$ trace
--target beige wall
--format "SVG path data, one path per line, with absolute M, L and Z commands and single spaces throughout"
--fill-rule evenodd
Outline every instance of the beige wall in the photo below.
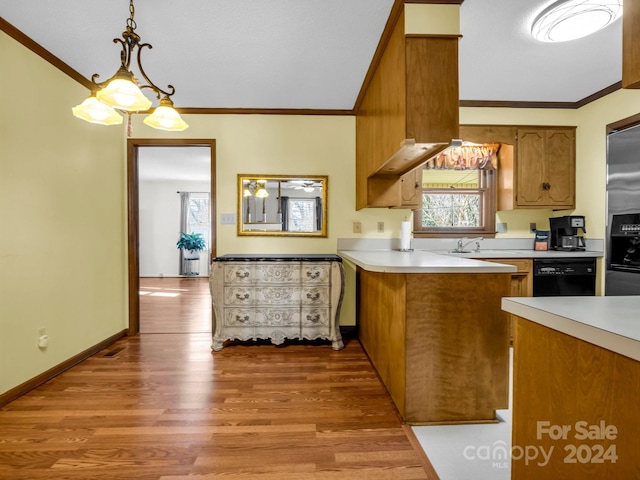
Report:
M 407 210 L 375 209 L 355 210 L 355 117 L 344 116 L 238 115 L 184 115 L 184 119 L 190 126 L 185 132 L 169 134 L 146 127 L 139 116 L 133 120 L 132 138 L 207 138 L 216 140 L 216 154 L 217 254 L 240 253 L 336 253 L 337 239 L 353 237 L 372 238 L 400 238 L 400 222 L 412 213 Z M 219 216 L 224 213 L 237 213 L 237 174 L 328 175 L 328 238 L 237 236 L 235 225 L 221 225 Z M 345 264 L 346 278 L 345 297 L 341 313 L 341 325 L 355 325 L 355 271 L 349 264 Z M 362 234 L 353 234 L 353 221 L 362 222 Z M 384 233 L 377 233 L 377 224 L 380 220 L 385 226 Z
M 577 126 L 577 110 L 561 109 L 522 109 L 500 108 L 460 108 L 460 124 L 493 124 L 516 125 L 564 125 Z M 501 211 L 497 213 L 497 222 L 507 223 L 507 232 L 503 234 L 497 234 L 497 238 L 533 238 L 534 235 L 530 233 L 529 224 L 535 222 L 538 229 L 549 229 L 549 217 L 565 214 L 571 214 L 572 211 L 555 212 L 545 209 L 525 210 Z M 579 197 L 576 203 L 580 204 Z
M 127 327 L 125 173 L 123 128 L 90 125 L 71 117 L 70 108 L 86 97 L 86 90 L 1 32 L 0 49 L 3 64 L 12 67 L 0 77 L 3 114 L 0 118 L 0 326 L 0 393 L 5 392 Z M 335 252 L 338 237 L 398 238 L 400 222 L 411 212 L 404 210 L 370 209 L 355 211 L 355 121 L 353 117 L 246 115 L 185 115 L 191 127 L 180 134 L 158 132 L 143 125 L 140 117 L 134 118 L 133 136 L 139 138 L 212 138 L 217 140 L 217 204 L 218 254 L 256 252 Z M 235 226 L 220 224 L 219 214 L 236 212 L 236 177 L 238 173 L 321 174 L 329 175 L 329 235 L 326 239 L 236 237 Z M 619 91 L 578 110 L 461 108 L 461 123 L 577 125 L 577 213 L 588 216 L 589 237 L 604 238 L 605 125 L 637 113 L 640 105 L 640 91 Z M 536 222 L 541 228 L 553 213 L 544 209 L 498 213 L 498 221 L 509 223 L 507 236 L 529 236 L 529 222 Z M 355 272 L 347 265 L 347 288 L 341 324 L 352 325 L 355 320 Z M 38 329 L 44 326 L 51 340 L 47 350 L 37 349 Z M 352 233 L 352 222 L 362 222 L 362 234 Z M 385 223 L 385 232 L 376 233 L 379 220 Z
M 124 142 L 121 128 L 90 125 L 71 116 L 71 107 L 87 97 L 87 90 L 0 31 L 0 49 L 3 72 L 0 76 L 0 219 L 0 393 L 4 393 L 126 328 L 126 275 L 124 203 Z M 39 328 L 44 328 L 50 339 L 48 348 L 41 350 L 37 345 Z
M 497 236 L 526 238 L 533 235 L 529 233 L 529 222 L 536 222 L 539 228 L 548 227 L 548 218 L 552 216 L 573 214 L 585 215 L 588 229 L 586 237 L 604 239 L 606 234 L 605 220 L 606 216 L 605 196 L 606 190 L 606 126 L 610 124 L 637 114 L 640 110 L 640 90 L 619 90 L 579 109 L 515 109 L 493 108 L 461 108 L 460 115 L 461 123 L 468 124 L 572 125 L 577 126 L 576 139 L 576 210 L 554 212 L 550 210 L 518 210 L 497 213 L 498 222 L 508 222 L 508 233 Z M 604 262 L 601 258 L 598 263 L 598 293 L 604 292 Z

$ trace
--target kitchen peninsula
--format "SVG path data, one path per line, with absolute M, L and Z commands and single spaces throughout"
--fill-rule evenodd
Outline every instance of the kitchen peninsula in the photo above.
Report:
M 561 478 L 569 480 L 591 478 L 623 480 L 640 477 L 640 420 L 637 414 L 637 406 L 640 395 L 640 296 L 601 296 L 597 297 L 503 298 L 503 308 L 516 316 L 514 356 L 513 429 L 512 446 L 527 448 L 529 458 L 512 458 L 512 477 L 521 480 L 545 478 Z M 535 451 L 540 458 L 531 459 Z M 540 455 L 545 452 L 546 462 Z
M 509 295 L 511 273 L 517 269 L 512 266 L 421 251 L 404 252 L 389 250 L 344 250 L 337 253 L 357 266 L 358 300 L 358 333 L 361 342 L 387 389 L 404 421 L 411 424 L 496 422 L 495 409 L 508 408 L 509 334 L 508 316 L 500 308 L 501 298 Z

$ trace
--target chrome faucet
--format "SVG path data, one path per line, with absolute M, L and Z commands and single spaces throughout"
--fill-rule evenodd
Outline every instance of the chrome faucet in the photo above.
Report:
M 483 237 L 476 237 L 472 239 L 468 239 L 467 237 L 462 237 L 464 238 L 459 239 L 457 243 L 457 247 L 454 251 L 454 252 L 461 253 L 463 252 L 466 246 L 474 242 L 476 243 L 476 247 L 475 251 L 478 252 L 480 251 L 480 241 L 483 240 Z

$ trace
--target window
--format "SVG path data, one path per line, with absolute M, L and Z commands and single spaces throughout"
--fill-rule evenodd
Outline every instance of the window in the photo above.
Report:
M 201 233 L 206 243 L 206 247 L 208 250 L 210 243 L 210 223 L 209 219 L 210 215 L 209 208 L 209 193 L 202 194 L 190 193 L 189 200 L 187 222 L 187 232 Z
M 447 236 L 476 235 L 480 234 L 493 236 L 495 231 L 496 179 L 497 175 L 494 167 L 497 162 L 496 154 L 499 144 L 494 147 L 481 150 L 475 147 L 468 152 L 463 151 L 466 147 L 454 149 L 435 158 L 432 163 L 425 166 L 422 179 L 422 208 L 414 211 L 414 233 L 417 237 L 434 236 L 443 237 Z
M 290 198 L 288 202 L 288 231 L 297 232 L 312 232 L 316 230 L 316 198 Z

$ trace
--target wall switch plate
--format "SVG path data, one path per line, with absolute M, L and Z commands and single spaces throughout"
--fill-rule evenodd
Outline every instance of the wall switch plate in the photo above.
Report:
M 507 231 L 507 223 L 497 223 L 496 228 L 496 232 L 499 233 L 506 233 Z
M 530 233 L 535 233 L 536 231 L 536 223 L 530 223 Z
M 362 231 L 361 222 L 353 222 L 353 233 L 361 233 Z
M 236 214 L 234 213 L 228 213 L 226 214 L 221 214 L 220 218 L 221 222 L 221 224 L 234 225 L 236 224 Z
M 383 233 L 384 231 L 384 222 L 378 222 L 377 225 L 377 232 L 379 233 Z

